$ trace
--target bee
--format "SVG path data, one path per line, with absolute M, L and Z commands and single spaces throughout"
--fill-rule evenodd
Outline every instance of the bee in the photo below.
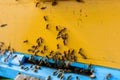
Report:
M 39 51 L 43 54 L 44 54 L 44 51 L 43 50 Z
M 82 48 L 80 48 L 78 52 L 82 57 L 83 59 L 87 59 L 87 57 L 81 52 Z
M 10 51 L 11 50 L 11 46 L 10 43 L 7 49 L 8 50 Z
M 37 72 L 37 69 L 35 68 L 34 67 L 33 72 Z
M 59 79 L 62 75 L 62 72 L 58 72 L 57 78 L 58 77 Z
M 30 67 L 25 67 L 24 70 L 28 70 L 29 68 Z
M 19 59 L 18 61 L 21 66 L 22 64 L 22 63 Z
M 30 47 L 33 48 L 35 49 L 37 47 L 34 45 Z
M 48 7 L 41 7 L 41 10 L 43 10 L 47 8 Z
M 66 80 L 70 80 L 72 77 L 73 76 L 69 75 Z
M 38 7 L 39 3 L 40 2 L 36 2 L 35 8 L 36 7 Z
M 92 64 L 88 64 L 87 68 L 89 68 L 87 69 L 91 68 Z
M 46 24 L 46 29 L 49 29 L 49 24 Z
M 34 65 L 30 65 L 30 68 L 34 67 L 32 66 Z
M 8 61 L 7 60 L 7 58 L 4 58 L 4 62 Z
M 65 63 L 66 67 L 69 67 L 71 62 L 69 61 L 68 61 Z
M 7 24 L 4 24 L 0 25 L 0 27 L 4 27 L 8 25 Z
M 47 21 L 47 19 L 48 21 L 47 16 L 43 16 L 44 20 Z
M 19 66 L 21 67 L 19 68 L 24 69 L 24 66 L 22 65 Z
M 24 40 L 23 43 L 28 43 L 28 40 Z
M 38 55 L 36 54 L 40 52 L 40 50 L 37 50 L 34 54 L 34 55 Z
M 59 31 L 59 27 L 57 25 L 56 27 L 56 31 Z
M 17 57 L 17 55 L 15 55 L 11 58 L 13 59 Z
M 61 48 L 60 47 L 59 43 L 58 45 L 57 43 L 57 49 Z
M 42 42 L 43 44 L 43 39 L 44 38 L 40 37 L 36 40 L 36 42 L 41 44 Z
M 85 2 L 82 0 L 75 0 L 78 2 Z
M 13 49 L 12 47 L 11 53 L 14 53 L 15 51 L 14 47 Z
M 47 76 L 46 80 L 50 80 L 51 76 Z
M 110 73 L 105 76 L 106 80 L 110 80 L 109 79 L 111 75 Z
M 50 56 L 46 55 L 46 58 L 49 59 L 49 57 Z
M 63 40 L 63 44 L 66 45 L 67 45 L 67 44 L 66 40 Z
M 65 31 L 66 31 L 67 28 L 64 28 L 59 31 L 61 33 Z
M 52 2 L 52 6 L 58 5 L 57 4 L 56 0 L 53 0 Z
M 79 80 L 79 78 L 80 77 L 76 76 L 76 80 Z
M 60 80 L 63 80 L 64 76 L 62 75 L 60 78 Z
M 47 50 L 47 46 L 45 45 L 44 44 L 43 50 L 46 51 Z
M 5 43 L 4 42 L 0 42 L 0 46 L 3 46 Z
M 74 48 L 71 52 L 72 56 L 75 52 L 75 51 Z
M 1 54 L 4 55 L 6 51 L 7 50 L 2 49 L 4 50 L 1 50 Z
M 28 49 L 28 52 L 30 52 L 34 53 L 34 50 L 30 49 Z
M 62 39 L 64 40 L 68 38 L 68 34 L 66 33 L 62 35 Z
M 54 70 L 52 74 L 53 75 L 55 75 L 57 72 L 57 70 Z

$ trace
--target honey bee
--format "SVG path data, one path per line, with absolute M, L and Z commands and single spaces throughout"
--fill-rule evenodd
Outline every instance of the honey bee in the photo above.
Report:
M 44 54 L 44 51 L 43 50 L 39 51 L 43 54 Z
M 52 6 L 58 5 L 57 4 L 56 0 L 52 0 Z
M 59 27 L 57 25 L 56 27 L 56 31 L 59 31 Z
M 48 20 L 47 17 L 48 16 L 43 16 L 43 18 L 46 22 Z
M 66 80 L 70 80 L 72 77 L 72 75 L 69 75 Z
M 66 40 L 63 40 L 63 44 L 66 45 L 67 45 L 67 44 Z
M 46 80 L 50 80 L 51 76 L 47 76 Z
M 110 73 L 105 76 L 106 80 L 110 80 L 109 79 L 111 75 Z
M 4 24 L 0 25 L 0 27 L 4 27 L 8 25 L 7 24 Z
M 36 50 L 38 51 L 34 52 L 34 55 L 37 55 L 38 52 L 39 54 L 40 50 Z
M 87 58 L 82 52 L 81 53 L 82 49 L 81 47 L 78 52 L 82 57 L 83 59 L 87 59 Z
M 48 7 L 41 7 L 41 10 L 43 10 L 47 8 Z
M 80 77 L 76 76 L 76 80 L 79 80 L 79 78 Z
M 57 70 L 54 70 L 52 74 L 53 75 L 55 75 L 57 72 Z
M 58 77 L 59 79 L 62 75 L 62 72 L 58 72 L 57 78 Z
M 61 48 L 60 47 L 59 43 L 58 45 L 57 43 L 57 49 Z
M 28 40 L 24 40 L 23 43 L 28 43 Z
M 34 6 L 38 7 L 39 3 L 40 2 L 36 2 L 36 5 Z
M 13 59 L 17 57 L 17 55 L 15 55 L 11 58 Z
M 47 46 L 45 45 L 44 44 L 43 50 L 46 51 L 47 50 Z
M 96 77 L 93 73 L 92 75 L 91 73 L 90 78 L 96 78 Z
M 49 29 L 49 24 L 46 24 L 46 29 Z
M 63 80 L 64 76 L 62 75 L 60 78 L 60 80 Z

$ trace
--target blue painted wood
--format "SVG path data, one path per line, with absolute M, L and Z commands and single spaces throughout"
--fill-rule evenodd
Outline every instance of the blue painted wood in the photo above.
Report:
M 22 72 L 21 73 L 29 75 L 35 77 L 45 80 L 45 78 L 49 75 L 51 76 L 51 80 L 60 80 L 60 79 L 56 77 L 58 76 L 53 76 L 52 73 L 54 70 L 54 68 L 50 68 L 42 66 L 41 65 L 41 69 L 37 70 L 37 72 L 33 72 L 33 68 L 28 70 L 25 70 L 21 69 L 19 65 L 10 64 L 12 65 L 10 65 L 3 63 L 1 60 L 0 65 L 0 76 L 1 76 L 14 79 L 18 72 Z M 77 76 L 81 79 L 79 80 L 107 80 L 106 77 L 105 79 L 106 75 L 110 73 L 111 75 L 109 79 L 108 80 L 120 80 L 120 70 L 118 69 L 111 68 L 100 66 L 94 65 L 93 64 L 91 68 L 95 70 L 94 75 L 96 75 L 96 78 L 95 79 L 91 79 L 90 77 L 78 74 L 72 73 L 64 73 L 65 78 L 62 80 L 66 80 L 67 76 L 72 75 L 72 79 L 70 80 L 75 80 L 76 75 Z M 75 62 L 73 62 L 69 65 L 74 66 L 80 67 L 84 68 L 87 68 L 87 64 Z M 28 57 L 31 55 L 29 54 L 23 54 L 21 53 L 17 52 L 13 54 L 24 55 L 24 57 Z M 24 61 L 23 62 L 24 64 L 23 65 L 27 67 L 28 65 L 28 67 L 32 64 L 24 63 Z M 39 59 L 40 57 L 41 56 L 36 56 L 36 59 Z M 53 61 L 51 60 L 50 60 L 51 62 Z M 25 59 L 20 59 L 23 60 Z M 0 58 L 2 58 L 1 56 Z

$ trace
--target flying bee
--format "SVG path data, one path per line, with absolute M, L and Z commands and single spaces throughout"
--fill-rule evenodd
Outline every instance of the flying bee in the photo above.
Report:
M 0 27 L 4 27 L 8 25 L 7 24 L 4 24 L 0 25 Z
M 43 16 L 43 19 L 46 21 L 48 21 L 47 16 Z
M 51 76 L 47 76 L 46 80 L 50 80 Z
M 28 43 L 28 40 L 24 40 L 23 43 Z

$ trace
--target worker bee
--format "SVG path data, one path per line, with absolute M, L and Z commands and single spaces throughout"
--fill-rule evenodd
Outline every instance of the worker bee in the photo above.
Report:
M 64 76 L 62 75 L 60 78 L 60 80 L 63 80 Z
M 47 46 L 45 45 L 44 44 L 43 50 L 46 51 L 47 50 Z
M 65 40 L 63 40 L 63 44 L 66 45 L 67 45 L 67 41 Z
M 47 76 L 46 80 L 50 80 L 51 76 Z
M 4 24 L 0 25 L 0 27 L 4 27 L 8 25 L 7 24 Z
M 41 10 L 43 10 L 47 8 L 48 7 L 43 6 L 45 7 L 41 7 Z
M 91 65 L 93 64 L 88 64 L 87 68 L 89 68 L 87 69 L 91 68 Z
M 50 56 L 46 55 L 46 58 L 49 59 L 49 57 Z
M 32 66 L 34 65 L 30 65 L 30 68 L 34 67 Z
M 38 50 L 34 52 L 34 55 L 37 55 L 38 52 L 39 54 L 40 50 Z
M 57 70 L 54 70 L 52 74 L 53 75 L 55 75 L 57 72 Z
M 5 43 L 4 42 L 0 42 L 0 47 L 2 47 Z
M 24 69 L 24 66 L 22 65 L 19 66 L 21 67 L 19 68 Z
M 13 59 L 17 57 L 17 55 L 15 55 L 11 58 Z
M 43 44 L 43 39 L 44 38 L 40 37 L 36 40 L 36 42 L 41 44 L 42 42 Z
M 28 70 L 29 68 L 30 67 L 25 67 L 24 70 Z
M 4 62 L 8 61 L 7 60 L 7 58 L 4 58 Z
M 19 65 L 22 65 L 22 62 L 19 60 L 18 59 Z
M 33 72 L 37 72 L 37 69 L 35 68 L 34 67 Z
M 49 24 L 46 24 L 46 29 L 49 29 Z
M 59 31 L 59 27 L 57 25 L 56 27 L 56 31 Z
M 57 78 L 58 77 L 59 79 L 62 75 L 62 72 L 58 72 Z
M 11 53 L 14 53 L 15 51 L 14 47 L 13 49 L 12 47 Z
M 87 59 L 87 58 L 82 52 L 81 53 L 82 49 L 81 47 L 78 52 L 82 57 L 83 59 Z
M 28 49 L 28 52 L 30 52 L 34 53 L 34 50 L 30 49 Z
M 57 49 L 61 48 L 60 47 L 59 43 L 58 45 L 57 43 Z
M 79 80 L 79 78 L 80 77 L 76 76 L 76 80 Z
M 72 75 L 69 75 L 66 80 L 70 80 L 72 77 Z
M 48 21 L 47 16 L 43 16 L 44 20 L 47 21 L 47 19 Z
M 110 80 L 109 79 L 111 75 L 110 73 L 105 76 L 106 80 Z
M 38 7 L 39 3 L 40 2 L 36 2 L 35 8 L 36 7 Z
M 68 60 L 65 64 L 66 67 L 69 67 L 71 62 L 69 61 Z
M 23 43 L 28 43 L 28 40 L 24 40 Z
M 57 4 L 56 0 L 52 0 L 52 6 L 58 5 Z
M 43 54 L 44 54 L 44 51 L 43 50 L 39 51 Z

